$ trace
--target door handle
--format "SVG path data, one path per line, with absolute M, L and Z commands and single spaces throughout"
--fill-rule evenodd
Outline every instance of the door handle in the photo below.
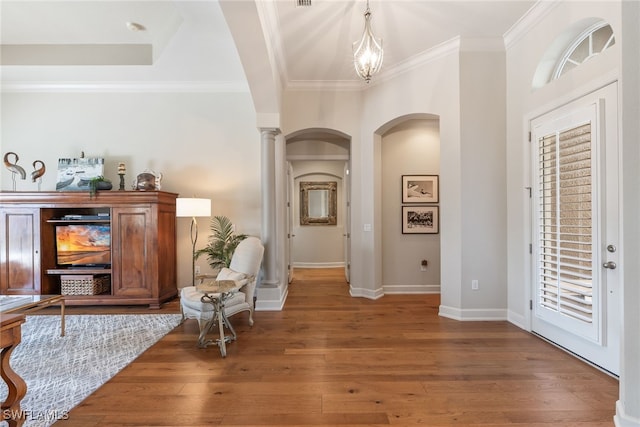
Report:
M 603 263 L 603 267 L 609 269 L 616 269 L 617 266 L 615 262 L 611 261 L 610 261 Z

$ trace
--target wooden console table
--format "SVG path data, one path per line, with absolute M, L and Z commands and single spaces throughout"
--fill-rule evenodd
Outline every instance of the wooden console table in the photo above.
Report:
M 25 420 L 24 414 L 20 411 L 20 402 L 25 395 L 27 390 L 27 386 L 25 382 L 10 366 L 10 357 L 13 350 L 21 341 L 21 324 L 25 322 L 25 316 L 21 314 L 0 314 L 0 375 L 8 387 L 8 392 L 7 399 L 0 405 L 0 420 L 4 420 L 8 422 L 9 427 L 14 427 L 21 426 Z
M 73 305 L 148 305 L 154 309 L 177 296 L 176 235 L 176 194 L 162 191 L 101 191 L 92 196 L 87 192 L 0 192 L 0 230 L 7 230 L 0 238 L 0 295 L 62 295 L 62 276 L 97 277 L 106 278 L 106 290 L 98 291 L 89 290 L 65 295 L 65 304 Z M 57 257 L 57 229 L 68 226 L 100 226 L 109 230 L 110 243 L 109 264 L 99 264 L 86 268 L 71 268 L 68 260 Z

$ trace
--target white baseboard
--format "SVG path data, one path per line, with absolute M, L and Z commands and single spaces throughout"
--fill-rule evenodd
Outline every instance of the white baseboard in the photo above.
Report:
M 624 406 L 619 399 L 616 403 L 616 413 L 614 416 L 614 423 L 615 427 L 640 427 L 640 419 L 631 417 L 625 414 Z
M 284 295 L 283 300 L 256 300 L 255 311 L 282 311 L 284 306 L 288 292 L 288 290 Z
M 462 310 L 457 308 L 440 305 L 439 310 L 439 316 L 461 321 L 507 321 L 507 309 L 464 309 Z
M 384 294 L 440 294 L 440 285 L 384 285 L 383 290 Z
M 256 288 L 256 296 L 255 311 L 282 311 L 288 294 L 288 287 L 281 284 L 275 283 L 267 284 L 263 282 Z
M 316 269 L 323 268 L 335 268 L 344 267 L 344 262 L 337 262 L 315 263 L 303 263 L 299 262 L 293 264 L 294 269 L 297 268 L 306 268 L 313 269 L 318 268 Z
M 351 285 L 350 288 L 350 295 L 353 297 L 362 297 L 370 299 L 378 299 L 384 296 L 384 292 L 380 289 L 373 290 L 361 288 L 356 288 Z
M 526 317 L 509 310 L 507 314 L 507 320 L 511 323 L 520 328 L 527 331 L 530 331 Z

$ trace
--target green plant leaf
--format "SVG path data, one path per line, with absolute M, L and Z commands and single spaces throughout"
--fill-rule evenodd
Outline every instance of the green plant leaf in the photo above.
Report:
M 196 259 L 202 255 L 206 255 L 209 265 L 214 269 L 218 269 L 224 267 L 229 267 L 232 256 L 238 244 L 248 236 L 244 234 L 235 234 L 233 224 L 227 216 L 214 216 L 211 220 L 210 226 L 211 234 L 209 237 L 207 246 L 196 251 L 194 255 Z

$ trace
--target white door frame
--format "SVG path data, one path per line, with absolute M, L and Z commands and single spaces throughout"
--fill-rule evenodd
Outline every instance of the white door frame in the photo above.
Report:
M 293 245 L 293 240 L 295 236 L 294 232 L 294 220 L 295 216 L 294 211 L 294 205 L 295 197 L 294 193 L 295 189 L 293 173 L 293 168 L 291 162 L 287 161 L 286 163 L 287 171 L 287 189 L 286 193 L 287 201 L 287 243 L 286 247 L 288 284 L 292 282 L 294 277 L 293 253 L 292 249 Z
M 344 227 L 343 235 L 344 239 L 344 262 L 345 278 L 348 284 L 350 283 L 351 245 L 351 190 L 350 167 L 350 161 L 348 160 L 344 164 L 343 183 L 343 191 L 344 221 L 343 227 Z
M 601 163 L 594 166 L 596 174 L 601 175 L 606 171 L 613 172 L 613 176 L 608 182 L 613 182 L 615 191 L 602 190 L 606 200 L 602 201 L 603 206 L 613 208 L 606 211 L 599 210 L 597 215 L 601 214 L 603 229 L 598 235 L 606 236 L 601 242 L 593 241 L 594 265 L 594 274 L 602 278 L 603 293 L 602 297 L 606 305 L 600 307 L 603 314 L 602 336 L 592 341 L 578 337 L 568 340 L 570 350 L 617 375 L 619 371 L 620 335 L 618 325 L 621 312 L 620 283 L 621 271 L 601 268 L 603 262 L 614 261 L 619 265 L 618 259 L 622 259 L 622 249 L 618 243 L 622 232 L 622 224 L 619 210 L 618 187 L 621 180 L 619 169 L 619 120 L 617 112 L 619 104 L 617 82 L 613 80 L 597 89 L 570 100 L 563 104 L 528 119 L 528 123 L 533 124 L 537 118 L 551 117 L 554 113 L 560 116 L 566 112 L 579 109 L 590 104 L 603 114 L 595 119 L 604 124 L 596 137 L 604 143 L 614 141 L 613 152 L 605 153 Z M 529 305 L 532 310 L 528 313 L 530 330 L 535 331 L 535 323 L 540 321 L 535 316 L 536 295 L 537 285 L 535 256 L 530 256 L 531 267 L 527 292 L 529 299 Z M 535 244 L 535 201 L 531 201 L 530 206 L 531 241 Z M 604 249 L 612 243 L 617 248 L 613 253 Z M 532 183 L 534 180 L 535 168 L 531 167 L 529 174 Z M 537 144 L 534 134 L 531 144 Z M 615 352 L 606 357 L 605 351 Z M 533 165 L 534 158 L 530 158 L 529 164 Z M 560 334 L 554 338 L 562 339 Z M 534 157 L 531 149 L 529 156 Z M 537 197 L 534 188 L 533 197 Z M 537 327 L 540 330 L 540 322 Z

